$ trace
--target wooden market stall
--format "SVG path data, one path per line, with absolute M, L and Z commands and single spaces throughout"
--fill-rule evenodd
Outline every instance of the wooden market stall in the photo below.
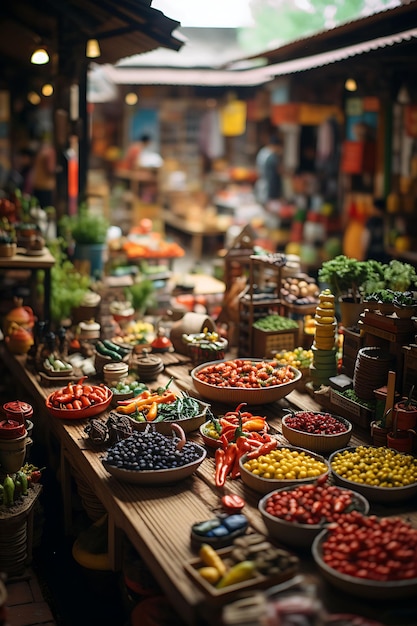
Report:
M 188 574 L 186 566 L 195 560 L 196 552 L 190 541 L 190 530 L 193 523 L 212 518 L 219 505 L 219 497 L 225 493 L 235 493 L 244 497 L 246 504 L 244 511 L 252 531 L 267 534 L 257 507 L 260 495 L 238 480 L 228 481 L 222 490 L 214 486 L 214 456 L 209 453 L 195 474 L 179 483 L 169 486 L 142 486 L 122 482 L 108 474 L 101 461 L 103 451 L 93 447 L 86 436 L 84 420 L 62 420 L 51 416 L 45 408 L 45 399 L 55 387 L 43 387 L 27 356 L 14 356 L 1 347 L 0 358 L 33 399 L 35 428 L 42 437 L 50 438 L 59 446 L 62 498 L 67 532 L 71 527 L 71 477 L 82 474 L 91 491 L 91 498 L 96 498 L 108 515 L 108 550 L 111 567 L 116 570 L 120 569 L 124 536 L 128 539 L 143 559 L 175 609 L 189 626 L 219 624 L 221 608 Z M 357 613 L 371 619 L 383 619 L 394 608 L 382 598 L 376 603 L 348 595 L 328 585 L 320 576 L 309 553 L 299 552 L 301 573 L 317 586 L 317 593 L 327 610 L 335 612 Z M 286 407 L 317 411 L 320 405 L 309 394 L 295 390 L 286 398 L 263 407 L 272 431 L 282 443 L 281 418 Z M 164 384 L 172 376 L 174 389 L 185 390 L 197 398 L 189 373 L 191 366 L 188 358 L 174 353 L 161 354 L 165 364 L 164 372 L 158 376 L 155 385 Z M 416 498 L 400 505 L 373 504 L 370 511 L 380 516 L 400 515 L 404 518 L 416 521 Z M 370 443 L 370 432 L 355 425 L 351 444 Z M 213 411 L 218 414 L 225 410 L 224 406 L 213 403 Z M 404 600 L 401 608 L 411 610 L 413 602 Z M 199 442 L 198 431 L 186 437 Z M 233 594 L 227 597 L 228 603 L 237 597 Z M 398 619 L 396 625 L 409 624 Z M 99 418 L 107 419 L 108 411 Z

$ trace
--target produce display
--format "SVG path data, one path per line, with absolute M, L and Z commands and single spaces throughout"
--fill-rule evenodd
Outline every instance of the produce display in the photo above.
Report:
M 0 485 L 0 505 L 7 507 L 11 507 L 17 503 L 21 498 L 28 495 L 28 489 L 34 484 L 40 481 L 43 468 L 40 468 L 32 464 L 26 463 L 21 467 L 19 471 L 6 475 Z
M 333 435 L 345 432 L 347 432 L 348 428 L 345 422 L 335 417 L 331 414 L 326 412 L 323 413 L 310 411 L 297 411 L 296 413 L 285 416 L 285 424 L 289 427 L 304 432 L 314 434 L 320 434 Z
M 121 395 L 132 394 L 132 397 L 138 396 L 140 394 L 144 391 L 148 389 L 147 385 L 137 380 L 130 380 L 132 381 L 125 380 L 121 380 L 115 386 L 109 387 L 117 399 L 117 395 Z
M 117 336 L 113 338 L 113 342 L 119 344 L 125 344 L 130 347 L 134 347 L 138 345 L 150 344 L 155 336 L 155 329 L 152 323 L 141 320 L 132 320 L 127 323 Z
M 153 391 L 146 389 L 141 392 L 132 399 L 124 401 L 119 401 L 117 407 L 117 412 L 128 416 L 133 420 L 137 422 L 150 422 L 154 423 L 163 422 L 173 422 L 183 420 L 194 417 L 202 413 L 202 408 L 199 402 L 184 392 L 179 395 L 165 387 Z
M 281 366 L 277 360 L 267 361 L 265 360 L 253 361 L 249 359 L 235 359 L 222 362 L 211 364 L 199 370 L 196 374 L 197 379 L 208 384 L 221 387 L 245 388 L 250 389 L 275 386 L 288 382 L 294 379 L 294 373 L 289 366 Z
M 287 490 L 280 490 L 271 494 L 266 500 L 265 505 L 266 512 L 273 516 L 289 522 L 294 522 L 298 524 L 316 525 L 337 521 L 345 514 L 360 507 L 356 492 L 333 485 L 321 484 L 314 484 L 300 485 Z
M 59 373 L 63 374 L 72 372 L 73 368 L 71 364 L 60 359 L 53 354 L 51 354 L 46 358 L 45 358 L 43 362 L 43 366 L 45 371 L 52 374 L 55 373 Z
M 184 333 L 182 336 L 182 340 L 186 347 L 189 355 L 195 363 L 205 362 L 217 359 L 224 359 L 226 349 L 228 345 L 228 341 L 224 338 L 220 336 L 218 332 L 204 328 L 203 332 L 191 334 Z
M 301 370 L 305 370 L 309 368 L 312 363 L 313 359 L 313 351 L 310 349 L 305 349 L 301 346 L 294 348 L 294 350 L 283 350 L 275 354 L 275 357 L 281 365 L 290 365 L 296 368 Z
M 109 448 L 104 459 L 104 463 L 120 469 L 140 472 L 141 471 L 164 470 L 174 469 L 196 461 L 201 458 L 201 448 L 192 442 L 187 442 L 183 430 L 177 425 L 173 423 L 172 427 L 178 437 L 169 437 L 150 429 L 143 432 L 136 431 L 128 438 L 118 442 Z
M 282 331 L 287 330 L 298 329 L 298 323 L 294 320 L 290 318 L 280 315 L 272 314 L 261 318 L 257 320 L 252 324 L 254 328 L 268 332 L 273 331 Z
M 319 288 L 314 279 L 305 274 L 301 274 L 293 277 L 282 278 L 282 283 L 281 294 L 285 300 L 291 304 L 301 305 L 310 304 L 316 304 L 319 292 Z
M 197 574 L 217 589 L 224 589 L 253 579 L 260 576 L 285 578 L 294 575 L 299 563 L 298 557 L 281 548 L 276 547 L 262 535 L 255 533 L 234 539 L 231 549 L 225 553 L 221 553 L 215 550 L 211 545 L 203 543 L 198 551 L 202 566 L 197 567 Z
M 347 449 L 334 454 L 331 460 L 331 469 L 343 478 L 360 484 L 391 489 L 392 488 L 408 486 L 417 483 L 417 458 L 409 454 L 402 454 L 390 448 L 359 446 L 352 450 Z
M 83 377 L 76 383 L 70 382 L 64 387 L 51 393 L 46 400 L 46 405 L 48 409 L 57 410 L 70 413 L 79 411 L 96 406 L 105 408 L 103 405 L 111 400 L 112 396 L 110 389 L 103 385 L 95 385 L 85 382 L 88 377 Z
M 283 446 L 261 455 L 253 458 L 247 456 L 247 460 L 243 463 L 243 467 L 250 473 L 265 479 L 278 480 L 295 480 L 311 478 L 316 478 L 327 472 L 328 468 L 326 464 L 310 455 L 307 451 L 296 450 Z
M 95 342 L 95 348 L 97 352 L 103 356 L 107 356 L 114 361 L 121 361 L 128 356 L 131 352 L 131 350 L 120 345 L 110 340 L 105 339 Z
M 323 561 L 330 567 L 343 574 L 366 580 L 385 581 L 396 581 L 417 579 L 417 530 L 399 517 L 384 518 L 380 519 L 375 516 L 366 517 L 355 510 L 341 517 L 329 530 L 321 548 Z
M 235 410 L 226 412 L 224 415 L 217 418 L 211 414 L 209 421 L 202 425 L 201 429 L 201 433 L 207 437 L 209 437 L 220 443 L 226 439 L 227 442 L 236 441 L 238 437 L 244 433 L 249 439 L 252 432 L 265 433 L 269 428 L 267 421 L 265 416 L 255 415 L 247 410 L 242 410 L 246 403 L 242 403 L 237 406 Z

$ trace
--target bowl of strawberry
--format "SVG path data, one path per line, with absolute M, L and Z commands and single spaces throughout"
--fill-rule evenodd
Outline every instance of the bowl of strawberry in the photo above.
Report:
M 342 417 L 326 412 L 304 411 L 299 411 L 286 414 L 282 418 L 282 433 L 291 445 L 299 446 L 318 453 L 330 453 L 347 446 L 350 440 L 352 433 L 352 424 L 347 420 Z
M 413 597 L 417 594 L 417 529 L 404 519 L 397 516 L 381 518 L 374 515 L 365 516 L 355 510 L 344 516 L 329 528 L 317 535 L 312 544 L 312 555 L 323 577 L 331 584 L 345 592 L 364 598 L 377 600 L 381 602 L 400 598 Z
M 356 492 L 346 488 L 324 483 L 324 478 L 315 483 L 277 489 L 265 495 L 258 503 L 258 508 L 270 536 L 276 538 L 281 542 L 297 548 L 311 548 L 314 538 L 324 530 L 330 524 L 337 522 L 344 515 L 354 510 L 358 511 L 366 515 L 369 511 L 369 503 L 365 497 Z

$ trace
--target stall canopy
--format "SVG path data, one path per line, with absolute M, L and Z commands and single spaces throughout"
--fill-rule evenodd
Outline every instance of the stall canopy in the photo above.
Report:
M 115 63 L 124 57 L 149 51 L 161 47 L 176 50 L 180 49 L 183 42 L 173 35 L 173 31 L 179 26 L 179 22 L 167 17 L 161 12 L 151 7 L 151 0 L 19 0 L 10 3 L 5 0 L 1 3 L 0 14 L 0 77 L 4 80 L 15 76 L 16 71 L 25 72 L 35 69 L 30 63 L 30 56 L 36 48 L 41 46 L 46 48 L 50 56 L 59 55 L 60 59 L 59 69 L 77 67 L 75 61 L 84 56 L 86 43 L 90 38 L 98 39 L 101 55 L 95 61 L 99 63 Z

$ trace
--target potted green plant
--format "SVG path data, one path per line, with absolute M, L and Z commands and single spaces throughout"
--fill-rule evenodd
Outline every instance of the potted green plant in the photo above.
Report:
M 63 216 L 60 221 L 60 233 L 66 239 L 69 244 L 74 243 L 74 261 L 89 263 L 89 274 L 97 278 L 101 277 L 104 267 L 104 253 L 107 247 L 107 234 L 110 224 L 109 220 L 102 214 L 93 213 L 85 204 L 81 204 L 76 214 Z
M 92 280 L 90 276 L 79 272 L 63 250 L 65 242 L 61 239 L 57 239 L 54 243 L 50 243 L 49 247 L 55 259 L 55 263 L 51 270 L 51 322 L 57 327 L 61 326 L 63 321 L 71 317 L 73 310 L 80 306 L 88 293 L 92 284 Z

